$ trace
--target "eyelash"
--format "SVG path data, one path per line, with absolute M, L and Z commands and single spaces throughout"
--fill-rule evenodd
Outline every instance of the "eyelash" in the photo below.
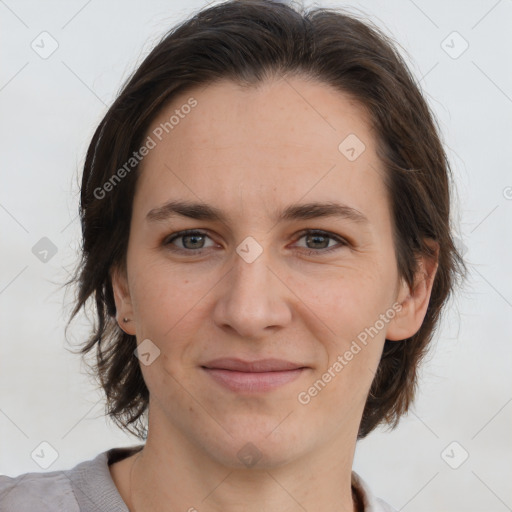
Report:
M 297 241 L 308 235 L 317 235 L 337 241 L 340 244 L 333 247 L 322 249 L 313 249 L 301 248 L 302 252 L 308 255 L 318 256 L 324 255 L 333 251 L 338 250 L 349 245 L 347 241 L 340 237 L 331 233 L 321 230 L 311 229 L 302 231 Z M 206 236 L 211 239 L 207 233 L 199 230 L 184 230 L 168 236 L 164 240 L 163 245 L 169 246 L 176 240 L 183 237 L 193 235 Z M 205 250 L 204 248 L 198 249 L 186 249 L 172 248 L 171 251 L 180 253 L 197 254 Z

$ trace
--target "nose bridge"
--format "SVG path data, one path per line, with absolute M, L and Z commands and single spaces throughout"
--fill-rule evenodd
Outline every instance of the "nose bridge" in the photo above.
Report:
M 232 278 L 237 289 L 237 293 L 248 294 L 249 297 L 262 291 L 268 291 L 272 277 L 273 277 L 268 267 L 272 265 L 269 247 L 265 248 L 253 239 L 249 237 L 237 247 L 237 257 L 234 258 L 234 268 L 232 274 Z
M 233 268 L 228 274 L 223 291 L 215 307 L 215 320 L 219 326 L 229 325 L 242 336 L 255 337 L 262 335 L 267 327 L 275 327 L 284 325 L 289 319 L 290 315 L 285 295 L 285 289 L 270 269 L 272 268 L 271 251 L 249 236 L 237 247 L 233 262 Z

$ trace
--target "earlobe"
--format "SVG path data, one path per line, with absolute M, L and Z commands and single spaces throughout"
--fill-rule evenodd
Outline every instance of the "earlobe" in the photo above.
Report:
M 433 255 L 422 255 L 418 262 L 418 269 L 415 278 L 415 282 L 412 288 L 402 279 L 397 297 L 397 302 L 401 303 L 401 309 L 389 324 L 386 333 L 386 339 L 394 341 L 398 341 L 410 338 L 417 333 L 421 326 L 425 317 L 430 299 L 433 285 L 438 266 L 438 260 L 439 248 L 438 244 L 431 241 L 429 244 L 432 248 Z
M 121 329 L 128 334 L 135 335 L 135 325 L 133 312 L 129 290 L 126 272 L 116 267 L 110 270 L 110 275 L 114 297 L 116 308 L 116 319 Z

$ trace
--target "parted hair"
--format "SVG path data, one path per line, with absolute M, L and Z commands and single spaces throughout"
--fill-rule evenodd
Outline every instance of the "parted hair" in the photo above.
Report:
M 91 367 L 106 395 L 106 412 L 117 425 L 143 439 L 148 435 L 146 413 L 149 402 L 149 392 L 144 381 L 138 358 L 134 356 L 136 337 L 125 333 L 118 325 L 110 272 L 114 267 L 125 268 L 133 200 L 138 175 L 137 166 L 104 195 L 97 193 L 141 146 L 148 129 L 159 112 L 177 95 L 194 87 L 228 79 L 249 88 L 273 77 L 304 76 L 332 86 L 355 99 L 368 113 L 377 141 L 378 155 L 385 171 L 385 183 L 389 196 L 398 273 L 413 289 L 420 256 L 432 257 L 431 239 L 439 244 L 438 265 L 425 318 L 417 334 L 400 341 L 386 340 L 380 362 L 369 392 L 357 436 L 363 438 L 381 423 L 394 428 L 413 400 L 417 386 L 419 365 L 427 350 L 443 309 L 457 282 L 465 273 L 464 261 L 456 246 L 451 228 L 452 176 L 436 121 L 415 80 L 393 42 L 369 21 L 338 9 L 316 8 L 308 9 L 267 0 L 231 0 L 199 11 L 165 34 L 125 83 L 95 131 L 87 150 L 81 181 L 79 210 L 82 232 L 81 255 L 70 283 L 76 285 L 76 298 L 69 322 L 83 309 L 92 308 L 94 319 L 89 337 L 80 346 L 79 353 L 85 355 L 94 350 Z

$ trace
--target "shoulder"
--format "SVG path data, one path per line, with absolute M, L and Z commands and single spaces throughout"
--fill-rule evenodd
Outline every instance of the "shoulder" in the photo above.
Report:
M 109 464 L 122 459 L 139 450 L 142 446 L 121 448 L 114 448 L 99 454 L 93 459 L 82 462 L 71 469 L 41 473 L 26 473 L 16 477 L 0 476 L 0 512 L 89 512 L 103 510 L 111 512 L 128 512 L 127 508 L 118 492 L 109 472 Z
M 62 470 L 45 473 L 26 473 L 16 477 L 0 476 L 0 509 L 4 512 L 32 512 L 36 510 L 40 512 L 56 512 L 62 510 L 69 512 L 79 512 L 79 508 L 69 479 Z
M 397 512 L 395 508 L 374 495 L 368 485 L 354 470 L 352 473 L 352 484 L 356 489 L 363 500 L 364 508 L 364 512 Z

